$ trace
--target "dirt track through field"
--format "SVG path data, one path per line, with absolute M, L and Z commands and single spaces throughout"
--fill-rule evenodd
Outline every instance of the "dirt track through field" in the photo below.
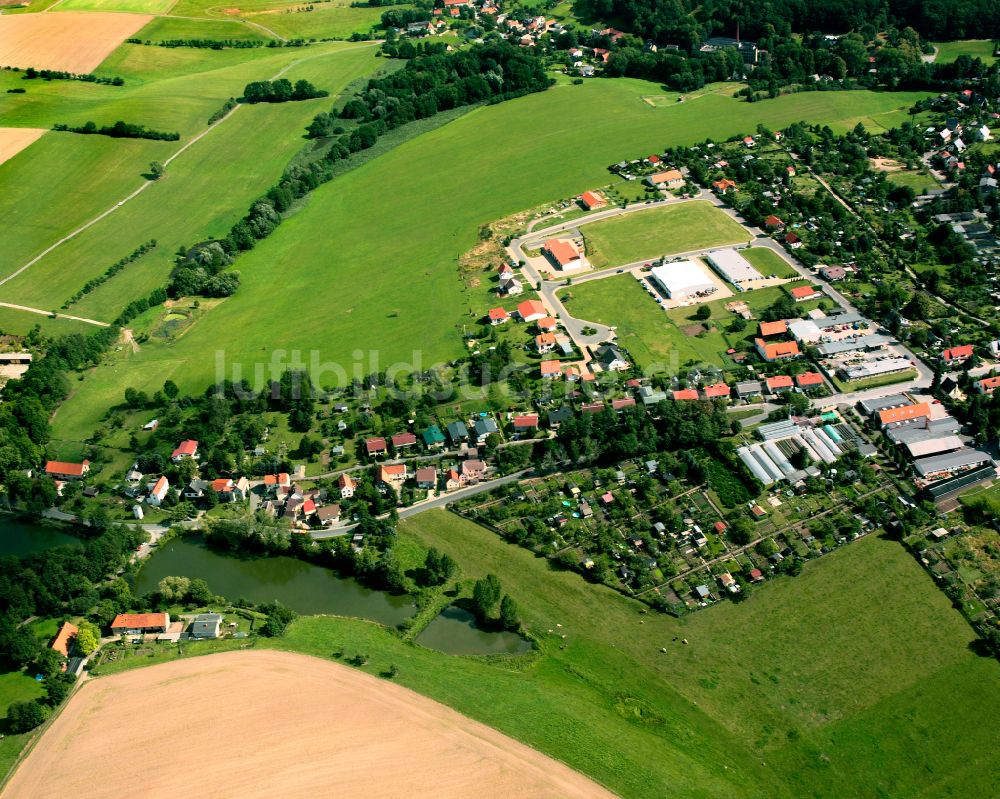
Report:
M 0 165 L 37 140 L 45 133 L 46 129 L 28 128 L 0 128 Z
M 152 19 L 152 15 L 102 12 L 67 12 L 57 14 L 0 15 L 0 65 L 59 70 L 81 73 L 91 73 L 125 39 L 139 30 Z
M 368 799 L 448 799 L 517 797 L 521 799 L 607 799 L 614 795 L 560 763 L 446 707 L 395 684 L 339 664 L 292 653 L 258 650 L 226 653 L 187 659 L 88 681 L 70 701 L 13 776 L 2 796 L 6 799 L 129 796 L 170 799 L 180 796 L 243 797 L 364 797 Z

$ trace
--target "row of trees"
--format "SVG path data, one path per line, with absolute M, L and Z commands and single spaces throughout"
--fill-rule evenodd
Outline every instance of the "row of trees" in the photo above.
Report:
M 109 279 L 120 272 L 127 266 L 137 260 L 157 246 L 157 242 L 154 238 L 135 249 L 131 254 L 120 259 L 109 267 L 99 276 L 88 280 L 83 287 L 68 299 L 62 306 L 64 310 L 104 283 Z
M 280 103 L 325 97 L 329 95 L 328 91 L 319 89 L 307 80 L 300 79 L 294 85 L 287 79 L 282 78 L 271 81 L 260 81 L 252 82 L 246 85 L 243 92 L 242 101 L 249 104 L 264 103 Z
M 169 141 L 176 141 L 180 138 L 179 133 L 153 130 L 139 124 L 129 123 L 119 120 L 112 125 L 99 127 L 91 120 L 80 126 L 72 126 L 62 123 L 58 123 L 53 126 L 54 131 L 66 131 L 86 135 L 102 135 L 114 138 L 134 138 Z
M 24 71 L 23 80 L 29 80 L 40 79 L 48 81 L 57 80 L 71 80 L 117 86 L 124 86 L 124 79 L 118 76 L 98 76 L 92 73 L 75 73 L 61 70 L 43 69 L 36 69 L 28 66 Z M 16 72 L 19 68 L 11 68 Z

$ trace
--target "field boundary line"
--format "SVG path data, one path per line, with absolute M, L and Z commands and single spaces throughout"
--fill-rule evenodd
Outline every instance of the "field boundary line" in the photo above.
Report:
M 55 242 L 14 272 L 0 279 L 0 287 L 22 274 L 63 244 L 71 240 L 90 227 L 99 222 L 157 182 L 146 180 L 143 184 L 114 205 Z M 164 168 L 209 133 L 217 129 L 241 108 L 243 104 L 238 104 L 215 123 L 191 138 L 173 154 L 163 161 Z M 317 58 L 333 56 L 341 53 L 373 46 L 381 42 L 371 42 L 355 47 L 347 47 L 303 57 L 290 62 L 273 75 L 269 80 L 276 80 L 291 69 L 305 61 Z M 48 311 L 43 313 L 50 315 Z
M 4 302 L 0 302 L 0 307 L 8 308 L 25 312 L 38 314 L 46 316 L 82 322 L 102 327 L 110 327 L 109 323 L 87 318 L 53 312 L 27 306 Z

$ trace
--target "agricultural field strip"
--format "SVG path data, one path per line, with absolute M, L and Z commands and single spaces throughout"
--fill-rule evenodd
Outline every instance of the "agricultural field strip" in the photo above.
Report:
M 0 280 L 0 287 L 20 275 L 64 243 L 72 239 L 88 228 L 105 218 L 127 202 L 139 195 L 155 182 L 147 181 L 116 204 L 80 226 L 51 245 L 21 267 Z M 216 129 L 243 107 L 238 104 L 216 123 L 194 136 L 163 162 L 165 167 L 172 162 L 211 131 Z M 376 42 L 303 57 L 287 64 L 268 80 L 276 80 L 293 68 L 306 61 L 329 56 L 356 49 L 375 46 Z
M 32 307 L 4 302 L 0 302 L 0 307 L 21 311 L 38 314 L 46 316 L 82 322 L 93 325 L 103 327 L 109 327 L 109 323 L 88 318 L 65 314 L 57 313 Z

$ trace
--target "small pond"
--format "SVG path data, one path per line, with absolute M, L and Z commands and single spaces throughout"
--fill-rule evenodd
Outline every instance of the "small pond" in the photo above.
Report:
M 79 539 L 55 527 L 29 521 L 24 521 L 8 515 L 0 515 L 0 556 L 22 556 L 66 545 L 80 546 Z
M 456 606 L 449 606 L 438 615 L 416 638 L 416 642 L 428 648 L 455 655 L 522 654 L 531 650 L 532 643 L 517 633 L 505 631 L 483 631 L 476 626 L 475 617 L 471 612 Z

